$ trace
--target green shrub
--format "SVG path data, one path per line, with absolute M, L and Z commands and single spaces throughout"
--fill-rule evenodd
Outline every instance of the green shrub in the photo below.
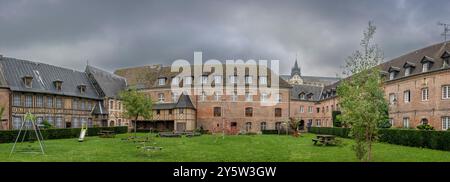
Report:
M 431 126 L 427 124 L 421 124 L 423 125 L 419 125 L 418 124 L 417 129 L 422 130 L 434 130 L 434 127 Z
M 79 128 L 51 128 L 49 129 L 43 129 L 41 130 L 43 138 L 46 139 L 56 139 L 71 138 L 75 138 L 79 137 L 81 129 Z M 120 126 L 118 127 L 100 127 L 88 128 L 87 134 L 85 135 L 90 136 L 97 136 L 101 129 L 102 130 L 107 130 L 114 131 L 116 134 L 127 133 L 129 127 L 125 126 Z M 8 130 L 6 131 L 0 131 L 0 143 L 9 143 L 14 142 L 18 134 L 19 130 Z M 34 135 L 34 131 L 30 131 L 32 132 L 27 132 L 27 136 L 25 138 L 29 138 L 29 135 L 32 134 Z
M 448 131 L 419 130 L 413 129 L 379 129 L 379 141 L 392 144 L 400 145 L 433 149 L 450 151 L 450 132 Z M 310 131 L 311 133 L 320 134 L 326 134 L 335 135 L 340 137 L 349 138 L 350 128 L 342 128 L 320 127 L 312 127 Z

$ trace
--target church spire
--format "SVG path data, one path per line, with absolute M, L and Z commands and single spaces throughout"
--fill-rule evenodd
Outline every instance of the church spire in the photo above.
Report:
M 291 77 L 295 75 L 301 76 L 301 70 L 298 65 L 297 56 L 296 57 L 295 61 L 294 66 L 291 70 Z

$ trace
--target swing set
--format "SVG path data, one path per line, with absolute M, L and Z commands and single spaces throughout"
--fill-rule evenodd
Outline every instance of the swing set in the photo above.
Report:
M 41 153 L 45 156 L 45 148 L 44 139 L 40 129 L 37 123 L 36 122 L 36 116 L 35 116 L 29 112 L 27 112 L 24 118 L 24 121 L 22 121 L 18 134 L 16 138 L 13 146 L 10 152 L 10 157 L 14 152 L 29 153 Z M 17 145 L 19 141 L 20 139 L 20 143 L 29 142 L 31 143 L 27 145 L 27 147 L 21 150 L 17 150 Z M 37 140 L 39 145 L 39 149 L 35 149 L 30 145 L 36 141 L 34 140 Z M 24 139 L 27 138 L 26 140 Z

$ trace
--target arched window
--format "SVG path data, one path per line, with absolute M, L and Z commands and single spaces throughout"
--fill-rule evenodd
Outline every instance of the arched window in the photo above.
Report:
M 260 127 L 261 127 L 260 130 L 262 131 L 267 129 L 267 123 L 265 122 L 261 122 Z
M 252 125 L 252 123 L 251 122 L 247 122 L 245 126 L 245 130 L 248 132 L 251 131 Z

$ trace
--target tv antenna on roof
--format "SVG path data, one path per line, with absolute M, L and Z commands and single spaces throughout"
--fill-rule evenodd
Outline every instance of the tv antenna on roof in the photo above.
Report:
M 444 32 L 440 35 L 443 36 L 444 36 L 444 42 L 448 41 L 447 40 L 447 36 L 450 36 L 449 31 L 450 33 L 450 24 L 446 23 L 444 23 L 438 22 L 439 27 L 440 26 L 443 26 L 444 28 Z

